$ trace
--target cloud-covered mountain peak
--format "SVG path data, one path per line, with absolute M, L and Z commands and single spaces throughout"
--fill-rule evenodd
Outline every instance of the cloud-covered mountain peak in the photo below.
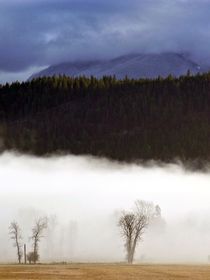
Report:
M 107 60 L 78 61 L 61 63 L 56 65 L 53 65 L 31 76 L 30 79 L 38 77 L 58 75 L 64 75 L 76 77 L 77 76 L 94 76 L 98 78 L 109 75 L 114 75 L 120 79 L 126 76 L 130 78 L 138 78 L 142 77 L 147 78 L 152 78 L 160 76 L 165 77 L 171 74 L 175 76 L 179 76 L 187 73 L 188 69 L 192 73 L 196 73 L 202 70 L 200 66 L 195 62 L 190 59 L 186 54 L 175 53 L 169 52 L 164 53 L 136 54 L 130 54 L 118 57 L 113 59 Z

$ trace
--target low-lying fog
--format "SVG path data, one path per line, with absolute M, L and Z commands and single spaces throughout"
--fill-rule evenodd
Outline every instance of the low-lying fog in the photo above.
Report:
M 23 242 L 27 244 L 27 248 L 31 251 L 31 242 L 29 238 L 34 221 L 37 217 L 48 216 L 49 220 L 49 225 L 40 244 L 40 253 L 41 261 L 93 261 L 100 262 L 105 261 L 116 262 L 125 260 L 125 253 L 123 243 L 117 223 L 120 211 L 131 209 L 136 199 L 151 201 L 160 206 L 162 211 L 162 220 L 160 224 L 151 226 L 146 230 L 142 241 L 137 248 L 135 260 L 147 262 L 200 262 L 206 263 L 210 250 L 210 172 L 205 174 L 187 172 L 177 165 L 170 165 L 163 167 L 153 166 L 145 168 L 141 166 L 116 164 L 103 160 L 98 160 L 86 157 L 77 157 L 71 156 L 46 159 L 39 159 L 6 153 L 0 156 L 0 262 L 11 262 L 16 261 L 16 251 L 8 234 L 8 227 L 13 220 L 17 221 L 22 229 Z

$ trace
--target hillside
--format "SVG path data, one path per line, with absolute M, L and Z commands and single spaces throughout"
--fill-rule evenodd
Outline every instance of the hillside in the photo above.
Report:
M 62 63 L 57 65 L 53 65 L 42 71 L 31 76 L 29 79 L 46 76 L 61 75 L 65 75 L 74 77 L 81 76 L 93 76 L 99 78 L 104 76 L 115 75 L 119 79 L 123 79 L 126 75 L 130 78 L 154 78 L 159 76 L 166 77 L 170 74 L 174 76 L 178 76 L 186 74 L 189 69 L 191 73 L 196 73 L 202 70 L 200 66 L 187 57 L 187 55 L 176 53 L 162 53 L 160 54 L 135 54 L 122 56 L 114 59 L 108 60 L 86 61 L 79 61 Z
M 119 80 L 113 77 L 105 77 L 101 79 L 91 78 L 71 78 L 63 77 L 41 78 L 24 83 L 15 83 L 0 87 L 0 118 L 1 122 L 0 131 L 2 140 L 1 150 L 16 150 L 37 155 L 47 155 L 56 153 L 75 154 L 88 154 L 96 156 L 101 156 L 117 160 L 129 162 L 147 160 L 156 160 L 168 162 L 178 159 L 184 162 L 194 161 L 198 163 L 210 161 L 210 73 L 200 75 L 175 78 L 171 76 L 165 79 L 150 80 L 146 79 L 132 80 L 127 79 Z

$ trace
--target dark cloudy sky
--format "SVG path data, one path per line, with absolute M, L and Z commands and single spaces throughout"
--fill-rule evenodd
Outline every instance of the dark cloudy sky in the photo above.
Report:
M 0 82 L 27 78 L 31 72 L 51 64 L 78 59 L 87 59 L 99 57 L 111 57 L 132 52 L 188 51 L 192 53 L 198 59 L 210 59 L 210 0 L 85 0 L 0 0 Z

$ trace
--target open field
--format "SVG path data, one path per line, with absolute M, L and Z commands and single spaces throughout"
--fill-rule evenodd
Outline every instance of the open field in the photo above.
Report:
M 99 265 L 91 264 L 87 265 L 83 264 L 77 265 L 52 265 L 18 266 L 4 265 L 0 266 L 0 278 L 1 280 L 5 279 L 10 280 L 14 279 L 19 280 L 27 279 L 28 280 L 36 279 L 43 280 L 62 280 L 66 279 L 83 280 L 129 280 L 127 279 L 136 280 L 156 280 L 189 279 L 203 280 L 210 279 L 210 266 L 198 266 L 176 265 L 136 265 L 132 266 L 120 265 Z

